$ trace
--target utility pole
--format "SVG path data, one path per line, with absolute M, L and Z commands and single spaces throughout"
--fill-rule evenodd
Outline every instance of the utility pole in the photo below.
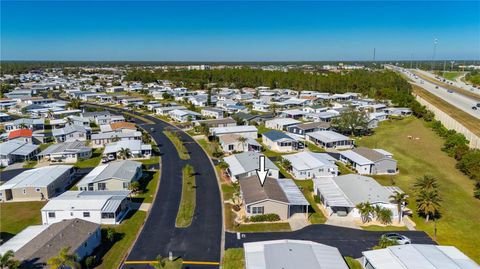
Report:
M 411 56 L 410 69 L 414 68 L 413 67 L 413 60 L 414 56 L 412 52 Z
M 374 48 L 373 51 L 373 62 L 377 61 L 376 60 L 376 48 Z
M 433 48 L 432 63 L 432 71 L 434 71 L 435 63 L 436 49 L 438 41 L 437 37 L 436 39 L 435 37 L 433 44 Z

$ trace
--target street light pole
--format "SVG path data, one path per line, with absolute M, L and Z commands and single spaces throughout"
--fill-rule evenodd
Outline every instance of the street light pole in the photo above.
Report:
M 435 37 L 433 44 L 433 48 L 432 63 L 432 71 L 434 71 L 435 64 L 436 48 L 438 43 L 438 39 L 436 38 Z

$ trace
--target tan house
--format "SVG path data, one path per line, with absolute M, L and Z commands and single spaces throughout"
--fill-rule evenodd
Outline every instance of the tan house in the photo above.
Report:
M 88 191 L 103 191 L 107 190 L 109 191 L 128 190 L 130 185 L 134 181 L 138 181 L 142 176 L 142 163 L 128 160 L 121 161 L 118 161 L 98 166 L 95 168 L 80 181 L 77 185 L 79 190 Z
M 282 179 L 278 179 L 267 177 L 262 188 L 258 177 L 255 175 L 239 180 L 241 190 L 241 194 L 247 217 L 266 214 L 277 214 L 281 220 L 285 220 L 289 218 L 294 214 L 299 213 L 308 213 L 308 208 L 309 204 L 301 192 L 292 180 L 283 178 Z
M 25 171 L 13 178 L 4 184 L 0 186 L 0 201 L 38 201 L 48 199 L 62 193 L 71 182 L 72 175 L 74 174 L 74 167 L 71 165 L 51 165 L 53 166 L 48 166 Z

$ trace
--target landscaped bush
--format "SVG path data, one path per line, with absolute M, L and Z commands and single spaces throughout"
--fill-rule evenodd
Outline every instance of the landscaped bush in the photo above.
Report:
M 250 222 L 262 222 L 279 221 L 280 219 L 279 215 L 275 214 L 271 213 L 273 214 L 267 214 L 252 216 L 249 219 Z

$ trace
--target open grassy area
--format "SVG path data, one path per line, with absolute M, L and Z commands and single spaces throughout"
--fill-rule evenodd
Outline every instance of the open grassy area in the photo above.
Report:
M 99 165 L 102 157 L 103 148 L 96 148 L 98 149 L 94 149 L 92 153 L 92 157 L 89 159 L 78 161 L 76 164 L 75 162 L 75 167 L 80 168 L 95 167 Z
M 412 85 L 414 94 L 416 94 L 430 103 L 439 109 L 445 112 L 475 134 L 480 136 L 480 120 L 469 114 L 453 106 L 447 102 L 438 97 L 431 93 L 415 85 Z
M 376 130 L 374 135 L 357 140 L 358 145 L 373 148 L 382 148 L 394 154 L 394 158 L 398 161 L 399 174 L 394 177 L 393 182 L 410 196 L 408 207 L 414 210 L 416 207 L 411 190 L 415 179 L 426 174 L 432 175 L 438 179 L 440 196 L 443 200 L 441 212 L 442 216 L 437 223 L 437 242 L 444 245 L 454 245 L 478 262 L 480 262 L 480 249 L 477 244 L 480 240 L 480 230 L 478 226 L 480 219 L 478 212 L 480 207 L 480 201 L 472 197 L 473 181 L 455 168 L 456 161 L 441 150 L 444 141 L 426 126 L 424 122 L 414 117 L 409 117 L 402 120 L 382 122 Z M 413 219 L 417 225 L 417 229 L 426 231 L 432 237 L 434 226 L 432 221 L 427 223 L 424 219 L 414 214 Z M 382 185 L 392 185 L 392 179 L 388 177 L 376 177 Z M 419 139 L 408 139 L 409 135 Z
M 180 138 L 173 133 L 169 131 L 164 131 L 163 133 L 169 138 L 176 148 L 180 158 L 184 160 L 186 160 L 190 158 L 188 151 L 181 140 L 180 139 Z
M 350 269 L 361 269 L 363 268 L 360 262 L 355 259 L 351 257 L 347 257 L 349 256 L 345 257 L 344 258 L 347 264 Z
M 196 202 L 196 197 L 195 174 L 194 169 L 190 166 L 186 165 L 182 171 L 183 175 L 182 192 L 180 204 L 176 219 L 176 227 L 187 227 L 191 224 L 195 210 Z
M 34 202 L 18 202 L 0 203 L 0 238 L 2 241 L 6 241 L 27 227 L 31 225 L 37 225 L 41 224 L 41 214 L 40 209 L 47 203 L 43 201 Z
M 229 248 L 231 249 L 226 249 L 225 252 L 222 262 L 222 268 L 227 269 L 241 269 L 245 268 L 244 252 L 243 248 Z
M 454 81 L 455 81 L 455 79 L 461 75 L 462 75 L 462 72 L 442 72 L 442 77 L 443 77 L 449 80 Z
M 119 238 L 105 254 L 102 258 L 100 265 L 95 268 L 101 269 L 105 269 L 118 268 L 126 255 L 129 248 L 133 243 L 136 237 L 136 235 L 144 221 L 146 217 L 146 212 L 140 211 L 133 211 L 135 212 L 130 212 L 128 216 L 123 220 L 121 224 L 112 226 L 115 230 Z

